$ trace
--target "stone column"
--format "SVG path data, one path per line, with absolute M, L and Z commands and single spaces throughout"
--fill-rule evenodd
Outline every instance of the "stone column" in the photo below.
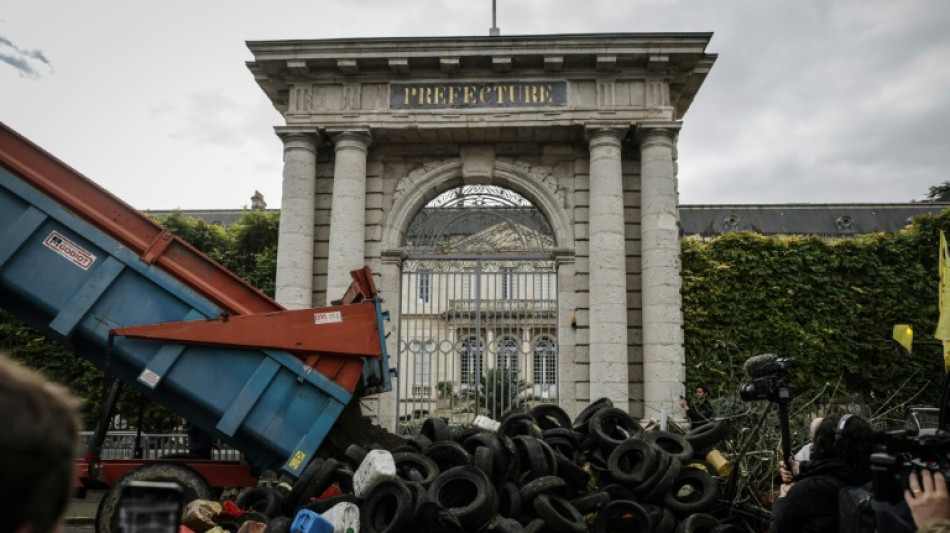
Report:
M 678 218 L 678 196 L 675 179 L 674 153 L 678 124 L 668 124 L 658 127 L 640 127 L 638 131 L 641 160 L 641 232 L 643 361 L 645 417 L 658 416 L 661 409 L 666 408 L 671 415 L 682 416 L 678 398 L 684 391 L 685 365 L 681 287 L 681 272 Z
M 371 138 L 368 130 L 349 130 L 332 135 L 335 146 L 335 163 L 333 181 L 328 258 L 327 263 L 327 302 L 341 298 L 345 293 L 351 282 L 350 271 L 365 267 L 365 211 L 367 154 Z
M 590 344 L 590 400 L 606 397 L 613 401 L 615 407 L 625 410 L 629 410 L 629 383 L 627 333 L 625 235 L 621 159 L 621 142 L 627 131 L 621 128 L 588 128 L 590 158 L 590 179 L 589 261 L 590 267 L 589 296 Z
M 284 161 L 276 275 L 276 290 L 275 299 L 287 309 L 300 309 L 313 307 L 313 261 L 314 237 L 316 146 L 317 137 L 313 134 L 303 133 L 279 133 L 284 143 Z

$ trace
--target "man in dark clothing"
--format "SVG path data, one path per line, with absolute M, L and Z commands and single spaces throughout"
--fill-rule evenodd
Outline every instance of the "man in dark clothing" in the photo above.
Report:
M 857 415 L 835 415 L 826 416 L 818 428 L 810 461 L 803 464 L 802 471 L 794 476 L 792 483 L 783 484 L 782 496 L 773 504 L 770 533 L 804 533 L 837 532 L 839 528 L 838 492 L 845 487 L 862 485 L 870 480 L 870 457 L 872 449 L 872 429 L 869 423 Z M 782 478 L 787 481 L 793 477 L 783 466 Z M 793 459 L 790 458 L 793 473 L 796 469 Z
M 710 396 L 710 390 L 706 384 L 699 384 L 696 389 L 696 402 L 694 406 L 690 407 L 685 398 L 681 398 L 681 406 L 684 410 L 687 417 L 691 422 L 693 428 L 698 427 L 703 425 L 715 417 L 715 412 L 709 400 Z

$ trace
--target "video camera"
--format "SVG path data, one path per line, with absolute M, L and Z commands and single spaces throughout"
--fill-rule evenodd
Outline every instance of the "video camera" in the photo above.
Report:
M 918 475 L 922 469 L 942 472 L 950 485 L 950 432 L 940 429 L 904 429 L 874 433 L 875 441 L 887 451 L 871 454 L 871 465 L 873 491 L 875 500 L 895 503 L 901 500 L 908 485 L 908 475 Z
M 748 359 L 744 365 L 745 371 L 753 380 L 740 386 L 739 393 L 741 399 L 746 402 L 761 400 L 767 400 L 775 402 L 784 401 L 790 401 L 793 391 L 788 376 L 788 370 L 795 360 L 791 358 L 781 358 L 773 354 L 762 354 Z

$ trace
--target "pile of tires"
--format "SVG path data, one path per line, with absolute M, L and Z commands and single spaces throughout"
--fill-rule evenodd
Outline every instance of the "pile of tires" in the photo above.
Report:
M 633 532 L 680 533 L 741 531 L 728 522 L 728 510 L 719 501 L 719 477 L 703 458 L 730 431 L 725 422 L 715 421 L 684 435 L 660 430 L 646 431 L 638 420 L 602 399 L 591 404 L 573 420 L 556 405 L 541 405 L 528 412 L 507 415 L 494 432 L 472 427 L 453 434 L 442 419 L 432 417 L 423 423 L 421 433 L 395 449 L 386 451 L 350 446 L 342 457 L 314 460 L 292 486 L 260 486 L 243 491 L 234 503 L 274 533 L 288 533 L 293 519 L 306 511 L 322 515 L 342 503 L 358 505 L 360 533 L 503 532 L 606 533 L 616 531 Z M 391 462 L 371 484 L 363 478 L 369 456 Z M 241 524 L 217 519 L 215 526 L 236 533 Z

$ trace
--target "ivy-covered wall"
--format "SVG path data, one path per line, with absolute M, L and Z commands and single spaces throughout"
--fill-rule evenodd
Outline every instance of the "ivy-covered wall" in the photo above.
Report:
M 920 217 L 899 234 L 873 234 L 832 243 L 813 237 L 766 237 L 749 233 L 731 234 L 706 242 L 686 238 L 682 245 L 684 314 L 688 390 L 705 381 L 713 390 L 714 396 L 737 397 L 738 385 L 749 380 L 742 367 L 748 357 L 768 352 L 795 359 L 790 374 L 799 404 L 814 401 L 820 409 L 834 399 L 846 401 L 850 394 L 862 393 L 871 414 L 901 417 L 898 407 L 907 402 L 938 404 L 944 376 L 942 350 L 939 346 L 922 344 L 914 346 L 912 355 L 903 354 L 889 341 L 894 324 L 907 323 L 915 327 L 915 340 L 931 340 L 938 315 L 938 248 L 940 228 L 950 234 L 950 210 L 941 215 Z

